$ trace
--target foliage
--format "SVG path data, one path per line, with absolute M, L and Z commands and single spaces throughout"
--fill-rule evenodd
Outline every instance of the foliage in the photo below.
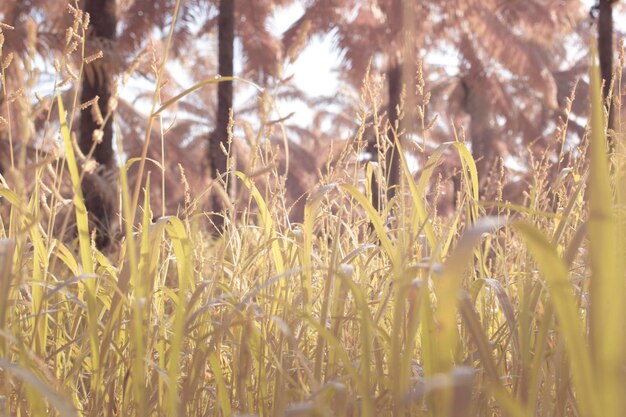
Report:
M 86 167 L 72 137 L 72 116 L 81 106 L 61 84 L 72 67 L 57 65 L 57 85 L 42 112 L 16 112 L 24 123 L 36 125 L 38 116 L 48 121 L 37 141 L 59 132 L 58 153 L 43 153 L 39 147 L 12 148 L 0 191 L 0 408 L 0 414 L 21 416 L 76 415 L 92 416 L 275 415 L 556 416 L 619 417 L 624 407 L 626 348 L 624 298 L 624 168 L 623 147 L 609 160 L 597 63 L 592 61 L 590 76 L 591 121 L 576 151 L 555 161 L 538 157 L 528 175 L 533 184 L 523 206 L 510 203 L 502 196 L 504 183 L 496 183 L 495 201 L 480 200 L 478 170 L 469 150 L 462 141 L 445 142 L 432 151 L 416 179 L 403 153 L 401 192 L 379 213 L 373 207 L 366 177 L 376 174 L 376 167 L 359 160 L 368 116 L 374 117 L 374 134 L 381 136 L 388 130 L 376 117 L 381 84 L 368 77 L 362 87 L 362 126 L 322 174 L 317 189 L 306 198 L 300 223 L 291 222 L 288 182 L 287 140 L 277 152 L 274 140 L 283 123 L 273 119 L 274 98 L 261 88 L 258 130 L 246 125 L 247 162 L 234 171 L 238 198 L 228 208 L 223 236 L 208 236 L 201 200 L 220 188 L 211 183 L 197 194 L 189 192 L 187 177 L 181 174 L 183 206 L 178 216 L 153 216 L 153 176 L 148 175 L 140 205 L 134 202 L 132 172 L 139 160 L 130 157 L 119 170 L 120 244 L 104 252 L 95 249 L 79 183 Z M 457 202 L 449 216 L 438 212 L 439 168 L 446 158 L 456 159 L 460 168 Z M 172 82 L 171 100 L 154 98 L 154 120 L 173 105 L 192 106 L 184 100 L 220 80 L 206 79 L 187 91 Z M 32 100 L 12 100 L 15 86 L 2 77 L 5 104 L 14 109 Z M 134 118 L 129 126 L 141 133 L 146 121 L 131 107 L 119 107 Z M 148 154 L 169 164 L 186 152 L 181 145 L 177 152 Z M 559 126 L 559 146 L 564 141 L 568 127 L 566 116 Z M 162 141 L 166 130 L 155 129 L 146 134 Z M 424 112 L 416 112 L 415 124 L 428 125 Z M 294 145 L 296 158 L 306 160 L 307 152 Z M 311 170 L 296 159 L 296 169 Z M 14 132 L 11 118 L 6 132 Z

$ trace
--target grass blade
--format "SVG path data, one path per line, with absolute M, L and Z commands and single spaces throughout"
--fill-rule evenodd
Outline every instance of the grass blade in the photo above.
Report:
M 618 417 L 623 415 L 624 401 L 624 336 L 625 332 L 623 322 L 626 315 L 624 283 L 624 269 L 618 249 L 623 247 L 618 239 L 613 210 L 613 196 L 610 184 L 608 149 L 606 130 L 607 122 L 603 105 L 599 67 L 595 51 L 592 51 L 592 60 L 590 73 L 591 87 L 591 135 L 589 151 L 590 169 L 588 190 L 589 194 L 589 216 L 588 227 L 590 259 L 592 274 L 590 289 L 591 306 L 590 315 L 590 334 L 594 366 L 596 370 L 596 379 L 603 404 L 603 415 L 607 417 Z
M 521 222 L 514 225 L 523 238 L 531 254 L 537 263 L 547 282 L 549 288 L 551 301 L 554 307 L 559 326 L 565 340 L 570 360 L 572 376 L 576 391 L 578 404 L 583 416 L 587 417 L 598 416 L 599 409 L 597 404 L 596 389 L 590 353 L 585 342 L 583 329 L 581 324 L 580 315 L 569 280 L 568 272 L 564 263 L 559 257 L 555 246 L 549 242 L 545 236 L 530 223 Z

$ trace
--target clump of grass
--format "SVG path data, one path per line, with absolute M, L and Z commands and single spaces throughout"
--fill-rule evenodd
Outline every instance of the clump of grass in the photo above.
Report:
M 463 142 L 444 144 L 431 155 L 417 180 L 402 159 L 402 192 L 379 213 L 371 203 L 372 192 L 354 172 L 374 176 L 375 167 L 365 168 L 344 155 L 305 204 L 303 223 L 294 226 L 285 221 L 284 184 L 272 168 L 253 175 L 237 171 L 233 177 L 246 192 L 248 202 L 234 207 L 240 213 L 228 217 L 223 235 L 215 239 L 202 231 L 203 213 L 152 219 L 149 198 L 143 200 L 137 225 L 127 220 L 119 250 L 105 255 L 94 248 L 80 191 L 80 176 L 61 96 L 57 98 L 60 130 L 73 191 L 73 214 L 79 232 L 74 240 L 55 234 L 42 212 L 47 197 L 62 193 L 60 182 L 52 189 L 36 185 L 28 194 L 5 185 L 0 191 L 5 207 L 0 247 L 0 415 L 171 416 L 287 415 L 546 416 L 619 417 L 624 406 L 625 362 L 623 243 L 621 155 L 615 155 L 616 169 L 609 169 L 597 64 L 593 63 L 588 165 L 575 159 L 549 193 L 529 193 L 526 208 L 500 202 L 496 217 L 484 217 L 490 205 L 480 202 L 476 166 Z M 447 150 L 461 160 L 461 191 L 452 217 L 435 216 L 427 198 L 437 164 Z M 120 195 L 123 219 L 133 219 L 138 199 L 123 166 L 120 170 Z M 150 180 L 146 182 L 144 196 L 150 195 Z

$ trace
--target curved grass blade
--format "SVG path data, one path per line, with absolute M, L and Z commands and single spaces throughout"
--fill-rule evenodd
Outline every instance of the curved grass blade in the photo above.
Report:
M 178 381 L 181 374 L 181 356 L 185 331 L 185 323 L 187 312 L 186 302 L 188 291 L 193 291 L 193 249 L 183 223 L 179 218 L 170 217 L 165 228 L 170 238 L 176 260 L 178 279 L 178 285 L 177 300 L 174 314 L 170 348 L 168 357 L 167 372 L 169 382 L 167 398 L 168 413 L 172 416 L 179 415 L 179 386 Z
M 81 183 L 81 177 L 74 151 L 67 122 L 67 115 L 63 105 L 60 92 L 57 97 L 60 125 L 61 125 L 60 132 L 64 145 L 65 154 L 72 184 L 79 244 L 80 253 L 80 257 L 83 269 L 83 273 L 88 275 L 95 273 L 93 259 L 92 255 L 87 212 L 82 192 Z M 85 282 L 88 314 L 87 314 L 89 333 L 89 339 L 94 370 L 94 385 L 99 385 L 100 366 L 97 301 L 96 294 L 96 281 L 92 279 Z
M 428 353 L 427 363 L 428 377 L 437 374 L 446 374 L 451 371 L 457 359 L 454 355 L 456 354 L 459 338 L 457 321 L 458 297 L 466 271 L 476 248 L 485 233 L 490 233 L 507 224 L 503 218 L 488 217 L 479 220 L 475 225 L 465 232 L 456 249 L 445 263 L 443 271 L 440 275 L 434 278 L 434 284 L 436 299 L 436 306 L 431 317 L 427 310 L 424 318 L 425 322 L 422 326 L 423 339 Z M 452 392 L 449 388 L 441 391 L 434 400 L 435 414 L 443 416 L 450 416 L 452 411 Z M 429 310 L 430 303 L 424 302 L 425 308 Z M 424 297 L 427 302 L 428 297 Z
M 87 211 L 84 202 L 81 185 L 81 178 L 70 135 L 66 119 L 67 116 L 63 104 L 60 93 L 57 97 L 57 101 L 59 109 L 59 117 L 61 125 L 60 133 L 63 141 L 67 164 L 70 174 L 74 194 L 73 199 L 75 207 L 77 225 L 81 258 L 84 273 L 93 273 L 94 271 L 88 222 Z M 88 287 L 95 292 L 95 286 Z
M 414 207 L 412 222 L 412 235 L 417 234 L 419 230 L 423 228 L 427 239 L 432 251 L 436 247 L 437 241 L 425 207 L 423 203 L 426 186 L 434 169 L 437 165 L 437 161 L 441 155 L 437 156 L 433 155 L 429 158 L 427 167 L 423 172 L 417 185 L 415 182 L 413 176 L 409 168 L 400 143 L 396 138 L 396 146 L 398 146 L 402 169 L 408 185 Z
M 310 302 L 312 295 L 312 276 L 313 272 L 312 268 L 313 248 L 313 229 L 315 218 L 324 195 L 331 190 L 337 187 L 333 184 L 329 184 L 321 188 L 309 196 L 306 203 L 304 211 L 303 236 L 303 248 L 301 252 L 301 264 L 303 268 L 303 302 L 308 313 L 310 310 Z
M 67 399 L 39 378 L 31 371 L 18 364 L 10 362 L 4 359 L 0 359 L 0 368 L 11 374 L 26 383 L 42 396 L 46 400 L 58 411 L 60 416 L 78 417 L 78 413 L 69 399 Z M 45 409 L 48 407 L 42 407 Z
M 157 116 L 172 105 L 188 95 L 206 86 L 222 82 L 235 81 L 241 82 L 249 85 L 255 88 L 260 92 L 264 92 L 263 88 L 255 83 L 240 77 L 232 76 L 216 76 L 215 78 L 207 79 L 199 82 L 163 103 L 151 116 L 153 118 Z
M 567 268 L 558 255 L 556 249 L 536 227 L 529 223 L 521 222 L 514 225 L 524 240 L 529 251 L 538 265 L 548 284 L 551 302 L 554 307 L 559 326 L 566 342 L 566 348 L 570 358 L 572 377 L 576 393 L 577 403 L 584 417 L 599 416 L 599 405 L 597 401 L 596 391 L 597 387 L 594 383 L 594 376 L 590 353 L 585 342 L 583 329 L 581 324 L 580 315 L 569 280 Z
M 265 201 L 255 185 L 243 172 L 237 171 L 234 174 L 242 181 L 252 195 L 259 209 L 259 213 L 261 221 L 261 225 L 267 237 L 272 240 L 272 246 L 271 250 L 273 258 L 278 274 L 285 272 L 285 265 L 280 246 L 277 240 L 273 221 L 269 210 Z
M 393 244 L 391 240 L 388 236 L 382 218 L 373 206 L 371 202 L 354 186 L 350 184 L 341 184 L 340 187 L 351 195 L 362 206 L 369 218 L 376 232 L 378 238 L 384 250 L 391 260 L 393 266 L 396 268 L 399 264 L 397 260 L 396 252 Z
M 507 224 L 504 219 L 491 217 L 487 217 L 480 220 L 463 235 L 455 251 L 446 262 L 443 271 L 439 277 L 435 278 L 435 291 L 437 298 L 437 305 L 434 316 L 435 323 L 437 323 L 438 334 L 434 341 L 437 346 L 433 353 L 436 359 L 434 372 L 448 372 L 453 364 L 452 356 L 456 349 L 458 332 L 457 331 L 457 313 L 458 293 L 461 287 L 464 275 L 476 247 L 485 233 L 490 233 Z

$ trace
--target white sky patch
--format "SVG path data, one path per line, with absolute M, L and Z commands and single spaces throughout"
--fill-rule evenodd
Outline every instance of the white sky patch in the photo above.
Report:
M 333 50 L 332 39 L 332 35 L 326 35 L 321 38 L 314 38 L 301 55 L 294 63 L 289 65 L 286 69 L 287 74 L 294 73 L 294 83 L 306 93 L 312 96 L 318 96 L 331 95 L 337 92 L 339 88 L 339 81 L 335 70 L 340 64 L 339 54 Z
M 282 7 L 277 9 L 274 15 L 270 17 L 268 24 L 269 33 L 279 38 L 305 11 L 304 5 L 300 3 L 295 3 L 286 7 Z
M 302 52 L 294 62 L 288 63 L 284 69 L 284 78 L 293 77 L 293 83 L 306 95 L 314 98 L 335 95 L 340 87 L 339 79 L 335 70 L 341 65 L 339 54 L 334 47 L 331 34 L 313 37 Z M 269 22 L 269 30 L 275 36 L 279 37 L 295 23 L 305 11 L 304 4 L 298 3 L 287 7 L 278 9 Z M 303 127 L 310 126 L 314 116 L 314 110 L 310 109 L 302 100 L 280 100 L 278 104 L 283 116 L 292 112 L 295 114 L 289 121 Z

